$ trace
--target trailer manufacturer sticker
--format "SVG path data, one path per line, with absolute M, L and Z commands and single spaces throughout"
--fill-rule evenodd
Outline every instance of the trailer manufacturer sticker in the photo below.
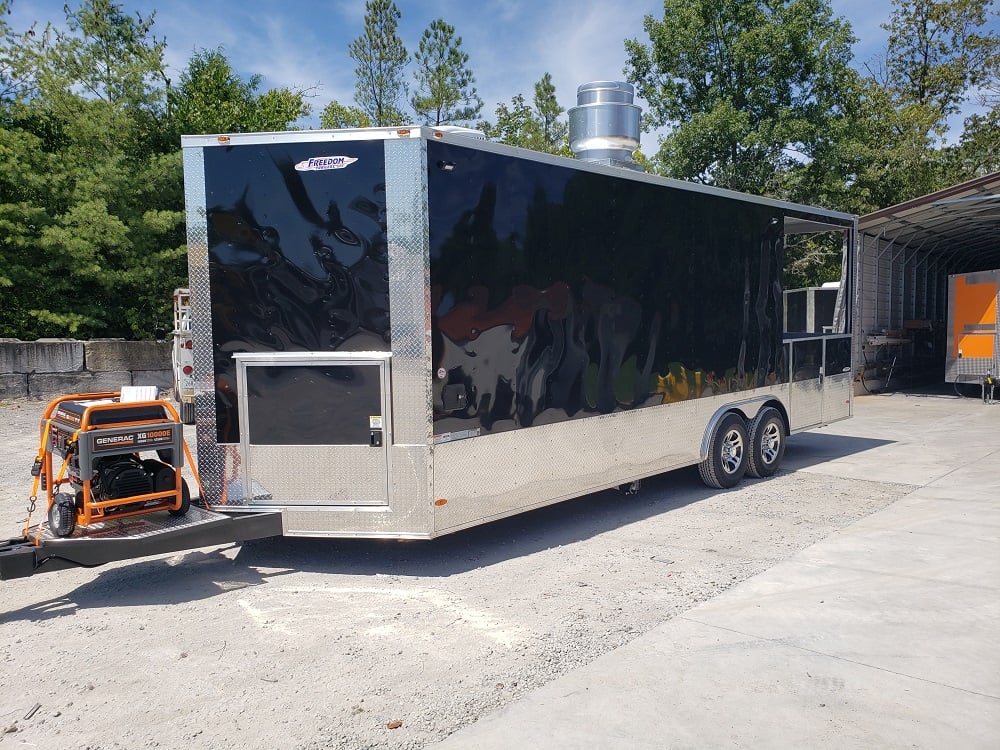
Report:
M 300 171 L 319 171 L 344 168 L 359 160 L 355 157 L 351 157 L 340 155 L 332 156 L 312 157 L 295 164 L 295 170 Z

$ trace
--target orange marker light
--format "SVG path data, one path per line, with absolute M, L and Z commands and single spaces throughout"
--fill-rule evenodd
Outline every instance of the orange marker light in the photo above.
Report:
M 448 499 L 442 498 L 434 501 L 434 506 L 439 507 L 446 505 L 448 503 Z

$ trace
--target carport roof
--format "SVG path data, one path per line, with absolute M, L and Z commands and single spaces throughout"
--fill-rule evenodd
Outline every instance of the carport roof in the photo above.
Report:
M 957 273 L 1000 268 L 1000 172 L 998 172 L 877 211 L 859 218 L 859 232 L 913 250 L 921 250 L 944 256 Z

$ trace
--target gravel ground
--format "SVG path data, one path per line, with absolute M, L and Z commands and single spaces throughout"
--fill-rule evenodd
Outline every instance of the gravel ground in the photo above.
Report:
M 423 748 L 569 670 L 586 663 L 907 494 L 913 487 L 783 470 L 769 480 L 746 480 L 734 491 L 710 491 L 702 486 L 694 469 L 645 480 L 638 496 L 604 492 L 428 542 L 278 538 L 0 582 L 0 746 L 72 749 L 149 748 Z M 0 536 L 18 536 L 23 525 L 42 402 L 7 402 L 0 405 Z

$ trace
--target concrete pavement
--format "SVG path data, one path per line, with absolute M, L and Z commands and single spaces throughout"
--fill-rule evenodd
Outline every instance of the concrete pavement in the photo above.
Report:
M 946 748 L 950 750 L 1000 747 L 1000 407 L 939 393 L 858 397 L 853 419 L 791 438 L 785 469 L 848 477 L 913 485 L 914 491 L 898 502 L 834 534 L 784 562 L 547 685 L 434 746 L 443 750 L 614 748 L 638 749 L 723 748 Z

